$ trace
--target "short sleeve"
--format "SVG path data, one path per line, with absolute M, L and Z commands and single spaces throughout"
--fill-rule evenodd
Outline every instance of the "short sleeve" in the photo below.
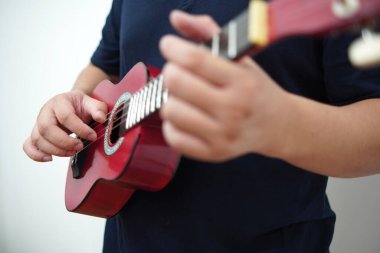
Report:
M 122 0 L 114 0 L 109 14 L 107 18 L 104 26 L 102 32 L 102 37 L 100 42 L 98 46 L 93 54 L 91 58 L 91 63 L 98 67 L 108 74 L 113 75 L 119 75 L 120 69 L 120 28 Z
M 324 40 L 323 63 L 325 83 L 326 83 L 326 91 L 330 104 L 343 105 L 353 103 L 364 99 L 375 98 L 380 98 L 380 67 L 363 70 L 352 66 L 348 58 L 348 49 L 352 41 L 358 36 L 352 35 L 345 35 L 328 38 Z

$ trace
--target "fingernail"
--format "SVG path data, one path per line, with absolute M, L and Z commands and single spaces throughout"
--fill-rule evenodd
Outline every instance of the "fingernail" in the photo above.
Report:
M 88 140 L 95 141 L 97 139 L 97 135 L 94 133 L 90 133 L 92 134 L 89 134 L 87 138 Z
M 104 112 L 99 110 L 99 111 L 96 112 L 96 114 L 99 120 L 103 122 L 105 121 L 106 117 L 105 113 Z
M 52 161 L 52 157 L 50 156 L 44 156 L 43 159 L 44 162 Z
M 78 151 L 82 149 L 83 145 L 82 143 L 77 143 L 74 148 L 77 152 Z

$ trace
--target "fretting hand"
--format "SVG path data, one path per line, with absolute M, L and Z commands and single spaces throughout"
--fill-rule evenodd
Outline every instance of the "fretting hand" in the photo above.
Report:
M 169 145 L 183 154 L 193 158 L 210 161 L 221 161 L 251 152 L 258 152 L 265 153 L 269 143 L 277 138 L 276 127 L 272 126 L 284 119 L 282 111 L 288 96 L 258 65 L 246 56 L 237 62 L 233 62 L 214 56 L 207 50 L 197 45 L 174 36 L 166 36 L 161 41 L 160 46 L 162 54 L 168 61 L 163 70 L 166 86 L 169 91 L 170 96 L 168 101 L 161 111 L 161 116 L 163 120 L 163 133 Z M 170 18 L 173 25 L 180 33 L 194 40 L 204 40 L 209 39 L 211 35 L 219 31 L 219 27 L 208 16 L 193 16 L 175 10 Z

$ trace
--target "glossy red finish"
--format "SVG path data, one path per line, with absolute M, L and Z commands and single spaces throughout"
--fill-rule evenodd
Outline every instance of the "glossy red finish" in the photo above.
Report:
M 156 113 L 152 115 L 130 130 L 119 135 L 125 138 L 119 149 L 112 155 L 105 154 L 102 137 L 86 149 L 83 175 L 78 179 L 73 178 L 71 166 L 69 166 L 66 183 L 65 199 L 66 207 L 69 211 L 106 218 L 114 215 L 124 206 L 135 190 L 141 190 L 158 191 L 167 185 L 174 175 L 179 158 L 179 154 L 168 147 L 163 138 L 161 131 L 161 123 Z M 150 77 L 148 68 L 144 64 L 140 63 L 135 65 L 119 84 L 115 85 L 108 81 L 101 82 L 93 93 L 93 97 L 107 103 L 110 112 L 116 101 L 125 91 L 133 94 L 147 83 Z M 103 136 L 107 123 L 94 127 L 99 136 Z M 154 68 L 153 73 L 159 74 Z
M 278 0 L 276 1 L 271 1 L 269 7 L 269 31 L 270 43 L 284 38 L 293 36 L 322 35 L 336 31 L 350 26 L 359 24 L 373 18 L 380 17 L 380 0 L 359 0 L 359 9 L 351 17 L 345 18 L 340 18 L 335 15 L 332 10 L 332 3 L 339 0 Z

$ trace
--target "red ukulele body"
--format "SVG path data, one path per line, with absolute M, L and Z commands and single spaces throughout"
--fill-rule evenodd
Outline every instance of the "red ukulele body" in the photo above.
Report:
M 166 145 L 161 132 L 161 123 L 158 116 L 155 112 L 139 124 L 126 131 L 124 127 L 115 127 L 116 117 L 110 117 L 106 123 L 93 127 L 100 138 L 82 151 L 77 155 L 81 155 L 81 174 L 74 179 L 72 164 L 71 162 L 67 176 L 65 198 L 66 208 L 70 211 L 101 217 L 110 217 L 117 213 L 129 199 L 136 189 L 155 191 L 159 190 L 166 186 L 173 176 L 180 156 Z M 150 69 L 140 62 L 132 68 L 119 84 L 115 85 L 108 81 L 101 82 L 91 96 L 108 104 L 109 111 L 113 110 L 117 101 L 122 94 L 128 93 L 133 94 L 146 85 L 153 74 L 157 74 L 156 70 Z M 121 143 L 112 155 L 105 153 L 105 146 L 114 147 L 118 141 L 122 139 Z M 111 134 L 118 137 L 114 140 L 110 135 L 106 135 L 107 124 L 117 132 Z

